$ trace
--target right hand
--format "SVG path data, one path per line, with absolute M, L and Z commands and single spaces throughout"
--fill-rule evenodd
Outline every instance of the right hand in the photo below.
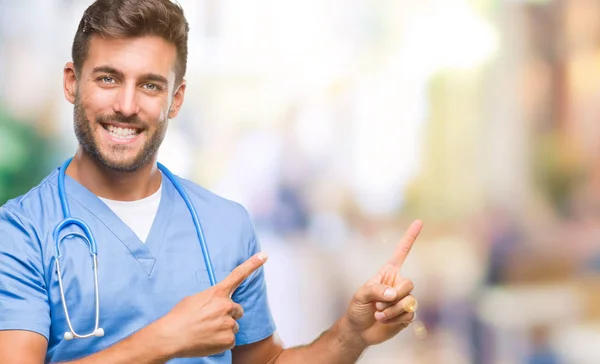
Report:
M 231 297 L 234 292 L 249 276 L 266 262 L 267 256 L 263 253 L 258 253 L 234 269 L 225 279 L 209 289 L 183 299 L 166 315 L 156 322 L 161 340 L 173 355 L 173 357 L 202 357 L 220 353 L 232 349 L 235 345 L 235 334 L 240 330 L 237 321 L 243 314 L 242 306 L 232 301 Z

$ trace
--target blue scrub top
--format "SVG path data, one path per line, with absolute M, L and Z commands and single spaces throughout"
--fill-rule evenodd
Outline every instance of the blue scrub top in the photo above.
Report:
M 34 189 L 0 207 L 0 330 L 26 330 L 39 333 L 48 339 L 46 363 L 73 360 L 98 352 L 121 340 L 166 314 L 184 297 L 203 291 L 210 286 L 195 228 L 187 207 L 170 181 L 164 176 L 161 202 L 149 235 L 145 243 L 99 199 L 79 183 L 67 176 L 64 183 L 72 216 L 82 219 L 90 226 L 98 246 L 100 309 L 100 325 L 105 331 L 105 337 L 64 341 L 63 336 L 68 329 L 61 301 L 54 254 L 53 229 L 63 218 L 57 187 L 58 173 L 57 168 Z M 203 228 L 217 278 L 221 280 L 235 268 L 260 250 L 251 221 L 245 209 L 237 203 L 224 199 L 185 179 L 179 179 L 197 210 Z M 62 241 L 60 261 L 69 313 L 76 333 L 87 333 L 93 331 L 95 318 L 92 262 L 87 244 L 77 237 Z M 236 337 L 236 345 L 250 344 L 274 334 L 275 328 L 268 304 L 264 274 L 262 267 L 248 278 L 233 295 L 233 300 L 244 307 L 244 316 L 238 321 L 240 329 Z M 231 351 L 206 358 L 175 359 L 171 363 L 231 363 Z

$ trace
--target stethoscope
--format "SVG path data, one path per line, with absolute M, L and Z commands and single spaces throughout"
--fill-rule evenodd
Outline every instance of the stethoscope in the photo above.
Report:
M 89 338 L 93 336 L 98 337 L 104 336 L 104 330 L 99 327 L 100 304 L 99 303 L 98 270 L 97 245 L 90 228 L 83 220 L 71 217 L 70 211 L 65 190 L 65 176 L 66 170 L 72 159 L 71 157 L 60 167 L 58 178 L 58 192 L 64 216 L 64 220 L 57 225 L 54 230 L 53 235 L 55 247 L 55 258 L 62 304 L 69 329 L 64 335 L 64 340 L 71 340 L 75 338 Z M 88 244 L 93 263 L 95 303 L 95 326 L 93 331 L 87 334 L 79 334 L 75 332 L 71 322 L 66 302 L 59 259 L 60 255 L 59 245 L 64 239 L 73 237 L 75 236 L 80 237 Z M 216 285 L 216 279 L 210 256 L 198 215 L 187 194 L 174 175 L 161 163 L 157 163 L 159 170 L 169 179 L 184 201 L 191 215 L 201 247 L 205 265 L 207 270 L 211 286 Z M 83 230 L 83 234 L 76 232 L 71 232 L 60 237 L 61 231 L 71 225 L 75 225 L 79 227 Z

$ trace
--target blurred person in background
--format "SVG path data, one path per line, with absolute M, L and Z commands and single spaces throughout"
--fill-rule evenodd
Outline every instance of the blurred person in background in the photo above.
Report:
M 76 361 L 80 363 L 160 363 L 165 362 L 234 363 L 351 363 L 357 361 L 367 347 L 389 340 L 413 322 L 417 302 L 411 294 L 414 284 L 399 273 L 422 226 L 420 221 L 413 222 L 386 264 L 354 294 L 345 314 L 310 345 L 285 349 L 277 336 L 269 308 L 263 269 L 267 256 L 262 252 L 245 209 L 163 169 L 157 163 L 157 153 L 167 130 L 168 120 L 177 116 L 185 97 L 188 24 L 180 7 L 168 0 L 97 0 L 83 13 L 72 47 L 73 60 L 64 67 L 64 94 L 74 106 L 74 130 L 80 145 L 75 155 L 43 180 L 37 187 L 5 204 L 0 211 L 0 362 L 7 364 Z M 198 211 L 213 258 L 199 250 L 200 230 L 190 218 L 193 206 Z M 69 218 L 81 218 L 97 236 L 98 251 L 80 239 L 89 234 L 87 225 L 70 222 Z M 208 262 L 204 270 L 200 254 L 214 263 L 218 283 L 214 282 Z M 65 234 L 54 228 L 61 225 L 66 221 Z M 182 184 L 190 197 L 179 190 Z M 90 270 L 90 251 L 94 259 Z

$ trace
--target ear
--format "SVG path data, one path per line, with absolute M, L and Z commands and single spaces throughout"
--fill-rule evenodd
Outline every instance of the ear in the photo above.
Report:
M 175 118 L 178 114 L 181 107 L 183 103 L 185 94 L 186 86 L 186 81 L 184 80 L 183 79 L 181 83 L 175 92 L 173 96 L 171 107 L 170 107 L 168 116 L 170 119 Z
M 72 104 L 76 103 L 75 102 L 77 91 L 77 81 L 75 68 L 73 62 L 68 62 L 65 66 L 63 72 L 63 89 L 66 99 Z

